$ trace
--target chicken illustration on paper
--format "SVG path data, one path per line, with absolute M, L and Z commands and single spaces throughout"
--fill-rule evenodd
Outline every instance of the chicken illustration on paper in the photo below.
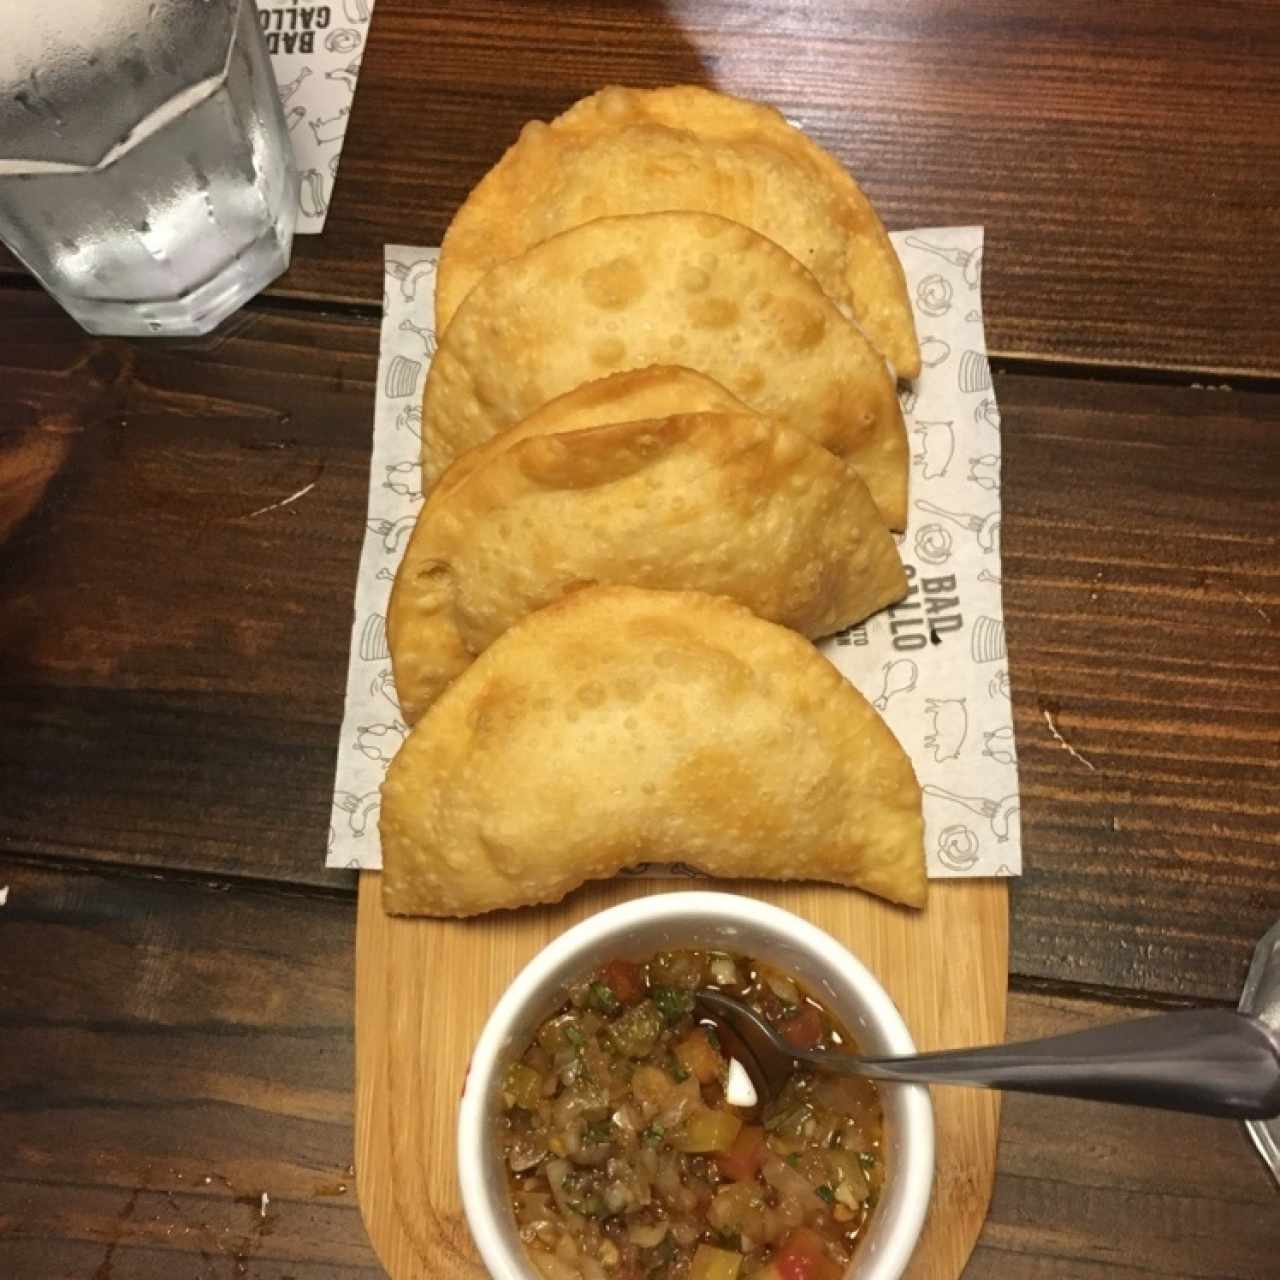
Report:
M 975 514 L 953 512 L 939 507 L 925 500 L 917 500 L 915 506 L 920 510 L 946 519 L 974 534 L 980 547 L 984 552 L 989 553 L 995 550 L 999 539 L 1001 515 L 998 510 L 985 516 L 979 516 Z
M 913 462 L 921 467 L 921 477 L 926 480 L 944 477 L 954 454 L 955 439 L 952 421 L 931 422 L 917 422 L 911 432 L 920 438 L 920 450 L 912 455 Z
M 379 696 L 386 700 L 399 716 L 400 708 L 396 692 L 392 668 L 387 667 L 377 673 L 370 685 L 370 693 L 374 696 Z
M 1003 726 L 995 730 L 984 734 L 984 743 L 982 754 L 1005 764 L 1012 764 L 1016 762 L 1016 756 L 1014 752 L 1014 740 L 1012 727 Z
M 421 435 L 421 405 L 410 405 L 403 408 L 396 417 L 395 424 L 397 430 L 408 430 L 411 434 L 420 439 Z
M 974 409 L 974 421 L 980 424 L 984 423 L 998 431 L 1001 427 L 1001 420 L 999 410 L 996 401 L 992 398 L 988 397 L 981 400 Z
M 1019 798 L 1017 794 L 1008 795 L 998 800 L 956 794 L 932 784 L 927 784 L 921 788 L 924 794 L 958 804 L 988 821 L 998 842 L 1004 843 L 1009 839 L 1012 820 L 1019 811 Z
M 350 112 L 349 107 L 343 107 L 333 116 L 326 118 L 322 117 L 309 120 L 308 124 L 314 135 L 317 144 L 324 144 L 341 140 L 345 133 Z
M 877 710 L 884 712 L 890 700 L 899 694 L 912 692 L 917 684 L 919 672 L 916 662 L 910 659 L 899 659 L 884 664 L 882 689 L 873 704 Z
M 383 486 L 400 496 L 415 500 L 423 497 L 421 470 L 420 461 L 414 460 L 385 465 L 386 477 Z
M 933 752 L 934 762 L 940 764 L 958 757 L 967 737 L 968 729 L 968 715 L 964 699 L 943 699 L 927 698 L 925 702 L 925 712 L 933 720 L 931 732 L 923 739 L 923 746 Z
M 398 722 L 360 726 L 354 748 L 371 760 L 388 764 L 399 749 L 408 732 L 406 727 Z

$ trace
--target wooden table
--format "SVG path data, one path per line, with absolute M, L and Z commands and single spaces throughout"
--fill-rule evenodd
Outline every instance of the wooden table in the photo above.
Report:
M 321 868 L 365 493 L 384 241 L 435 242 L 456 203 L 529 115 L 547 116 L 601 83 L 699 80 L 775 101 L 851 164 L 892 227 L 980 221 L 987 226 L 985 304 L 1004 420 L 1006 592 L 1028 868 L 1013 890 L 1010 1035 L 1035 1035 L 1174 1006 L 1235 1002 L 1253 943 L 1280 913 L 1280 50 L 1275 4 L 1003 0 L 724 0 L 633 3 L 379 0 L 327 232 L 297 244 L 290 274 L 216 334 L 196 343 L 88 339 L 6 258 L 0 284 L 0 887 L 0 1276 L 128 1280 L 216 1277 L 307 1280 L 380 1274 L 360 1224 L 351 1174 L 353 880 Z M 966 1275 L 1004 1280 L 1275 1277 L 1280 1256 L 1280 1203 L 1239 1126 L 1097 1105 L 1009 1097 L 991 1218 Z M 296 504 L 254 514 L 311 482 Z

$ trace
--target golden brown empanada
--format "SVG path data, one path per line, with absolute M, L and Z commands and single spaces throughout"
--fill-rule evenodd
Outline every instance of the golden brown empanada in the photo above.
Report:
M 918 907 L 926 898 L 920 790 L 906 754 L 876 712 L 808 641 L 722 597 L 627 587 L 590 587 L 524 618 L 490 646 L 417 723 L 392 763 L 382 789 L 383 904 L 391 913 L 460 916 L 558 899 L 586 880 L 607 877 L 638 861 L 681 861 L 714 876 L 835 881 Z
M 713 411 L 752 413 L 740 400 L 714 380 L 691 369 L 676 365 L 656 365 L 610 375 L 582 384 L 546 403 L 524 420 L 457 458 L 438 482 L 433 493 L 460 482 L 493 453 L 503 451 L 517 440 L 530 436 L 555 434 L 627 421 L 667 417 L 674 414 Z
M 584 584 L 607 583 L 700 591 L 732 597 L 760 616 L 815 638 L 830 634 L 903 597 L 908 583 L 897 549 L 857 472 L 805 437 L 754 414 L 699 413 L 536 437 L 502 434 L 459 460 L 432 493 L 416 524 L 392 592 L 388 634 L 401 710 L 411 724 L 472 660 L 519 619 Z
M 834 301 L 847 307 L 874 346 L 889 358 L 900 375 L 913 378 L 920 372 L 920 355 L 902 267 L 874 208 L 842 165 L 771 107 L 690 84 L 647 90 L 609 86 L 578 102 L 549 124 L 533 120 L 458 210 L 443 240 L 435 299 L 437 331 L 443 332 L 462 300 L 485 272 L 555 234 L 596 217 L 684 209 L 720 214 L 759 231 L 804 264 Z
M 605 373 L 676 362 L 712 377 L 748 404 L 828 448 L 857 468 L 891 529 L 905 524 L 908 447 L 895 387 L 883 360 L 853 323 L 843 316 L 807 270 L 772 242 L 737 223 L 705 213 L 667 212 L 595 220 L 562 233 L 491 270 L 472 290 L 441 337 L 426 381 L 422 427 L 424 479 L 431 485 L 455 457 L 514 424 L 557 395 Z

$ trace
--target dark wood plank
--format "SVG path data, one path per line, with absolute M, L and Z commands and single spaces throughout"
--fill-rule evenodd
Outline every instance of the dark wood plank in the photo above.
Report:
M 0 1110 L 8 1155 L 0 1171 L 0 1275 L 105 1280 L 240 1280 L 318 1280 L 379 1275 L 351 1194 L 352 984 L 353 914 L 348 903 L 243 890 L 221 893 L 149 879 L 63 872 L 0 863 L 0 882 L 11 890 L 0 920 L 0 1018 L 6 1051 L 0 1057 Z M 1142 1276 L 1260 1280 L 1273 1274 L 1280 1236 L 1274 1189 L 1237 1125 L 1084 1103 L 1010 1096 L 1006 1101 L 993 1211 L 967 1275 L 972 1280 L 1125 1280 Z M 1137 1013 L 1130 1008 L 1015 994 L 1010 1001 L 1010 1036 L 1048 1035 Z
M 375 336 L 372 324 L 250 311 L 239 332 L 195 349 L 84 340 L 38 294 L 10 294 L 0 353 L 0 396 L 71 414 L 77 443 L 44 502 L 0 551 L 0 849 L 319 885 L 350 883 L 321 869 L 364 502 Z M 1027 873 L 1014 887 L 1012 971 L 1026 977 L 1228 1000 L 1238 993 L 1251 945 L 1280 912 L 1280 555 L 1280 445 L 1273 396 L 1007 375 L 999 380 L 1006 464 L 1004 547 L 1011 665 L 1022 767 Z M 247 516 L 314 481 L 315 488 L 291 506 Z
M 243 313 L 231 332 L 195 345 L 87 341 L 38 294 L 17 294 L 8 309 L 4 409 L 33 433 L 54 419 L 75 443 L 37 518 L 20 527 L 0 550 L 0 694 L 5 706 L 0 759 L 6 817 L 3 845 L 139 862 L 355 887 L 351 875 L 321 869 L 366 485 L 377 335 L 374 325 Z M 274 506 L 306 487 L 296 503 Z
M 8 903 L 0 912 L 0 1104 L 6 1157 L 0 1175 L 0 1276 L 114 1280 L 183 1276 L 262 1280 L 382 1275 L 364 1235 L 354 1191 L 351 1108 L 354 911 L 350 902 L 248 893 L 229 894 L 133 877 L 105 877 L 0 865 L 0 884 L 9 887 Z
M 324 237 L 302 237 L 281 291 L 298 296 L 377 303 L 381 294 L 383 242 L 436 243 L 461 199 L 531 117 L 547 118 L 603 84 L 696 81 L 775 102 L 852 167 L 892 228 L 983 221 L 988 231 L 985 292 L 993 350 L 1068 359 L 1280 374 L 1280 179 L 1275 123 L 1280 116 L 1280 28 L 1273 5 L 1223 1 L 1190 9 L 1174 0 L 1063 0 L 1047 8 L 1036 0 L 989 0 L 961 5 L 892 0 L 708 0 L 637 4 L 624 0 L 480 0 L 440 5 L 378 0 L 330 219 Z

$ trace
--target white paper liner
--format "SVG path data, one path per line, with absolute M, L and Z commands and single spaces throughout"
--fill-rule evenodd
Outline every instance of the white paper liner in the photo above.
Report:
M 821 644 L 821 651 L 879 709 L 911 757 L 923 788 L 928 874 L 934 878 L 1018 875 L 1021 869 L 1019 791 L 1001 589 L 1000 419 L 985 348 L 980 296 L 983 232 L 978 226 L 899 232 L 892 237 L 906 272 L 926 368 L 902 399 L 913 451 L 909 525 L 900 545 L 913 588 L 908 600 Z M 386 246 L 384 299 L 366 530 L 358 575 L 344 718 L 340 736 L 326 865 L 356 868 L 380 867 L 377 812 L 384 771 L 408 731 L 399 715 L 385 630 L 386 605 L 395 571 L 422 502 L 420 467 L 420 405 L 425 372 L 436 347 L 432 316 L 437 249 Z

